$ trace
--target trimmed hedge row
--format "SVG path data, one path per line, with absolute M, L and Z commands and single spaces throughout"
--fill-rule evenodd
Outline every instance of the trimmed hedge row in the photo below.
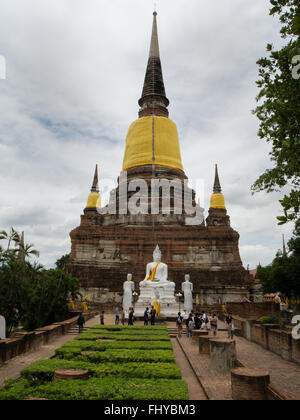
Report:
M 74 339 L 79 340 L 97 340 L 104 339 L 109 340 L 109 339 L 113 340 L 132 341 L 166 341 L 170 342 L 170 339 L 168 335 L 155 335 L 153 336 L 149 334 L 148 335 L 134 334 L 124 334 L 126 333 L 121 334 L 106 332 L 92 333 L 88 331 L 79 335 Z
M 142 325 L 120 325 L 122 324 L 116 325 L 103 325 L 97 324 L 99 325 L 94 325 L 89 328 L 92 329 L 110 329 L 114 330 L 116 329 L 120 329 L 125 330 L 123 329 L 136 330 L 150 330 L 148 329 L 155 330 L 167 330 L 167 327 L 163 325 L 153 325 L 155 326 L 150 325 L 146 326 Z
M 109 349 L 135 349 L 146 350 L 165 349 L 172 350 L 172 343 L 165 341 L 131 341 L 97 342 L 89 340 L 71 340 L 63 345 L 60 349 L 67 349 L 68 347 L 79 348 L 83 351 L 93 350 L 96 351 L 103 351 Z
M 181 379 L 181 372 L 178 366 L 173 363 L 142 363 L 138 364 L 134 363 L 123 363 L 119 364 L 111 363 L 102 363 L 98 365 L 94 363 L 83 362 L 71 360 L 72 361 L 61 359 L 51 359 L 47 360 L 40 360 L 22 370 L 21 376 L 26 379 L 32 384 L 48 381 L 52 381 L 55 369 L 79 369 L 88 370 L 90 377 L 96 377 L 100 378 L 110 376 L 129 378 L 149 378 Z
M 138 332 L 142 333 L 157 334 L 167 334 L 167 327 L 163 326 L 126 326 L 114 325 L 110 326 L 102 325 L 96 325 L 92 327 L 91 326 L 90 330 L 95 332 L 102 331 L 118 332 L 123 331 L 130 334 L 135 334 Z
M 188 400 L 187 384 L 183 380 L 147 379 L 138 379 L 110 378 L 93 378 L 86 381 L 79 380 L 71 381 L 58 381 L 36 386 L 32 386 L 28 380 L 22 378 L 15 382 L 11 382 L 7 387 L 0 391 L 0 400 L 22 400 L 32 398 L 45 398 L 51 400 Z
M 78 347 L 76 348 L 69 347 L 65 348 L 61 348 L 56 350 L 57 357 L 62 358 L 68 360 L 72 360 L 90 362 L 96 363 L 111 362 L 117 363 L 136 362 L 140 363 L 141 362 L 159 363 L 160 362 L 171 362 L 175 363 L 175 358 L 172 350 L 155 350 L 151 351 L 137 350 L 132 350 L 124 352 L 117 350 L 112 349 L 104 351 L 94 352 L 84 355 L 80 355 L 81 351 Z

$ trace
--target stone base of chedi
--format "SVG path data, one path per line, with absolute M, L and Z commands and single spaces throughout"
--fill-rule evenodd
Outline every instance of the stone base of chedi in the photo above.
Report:
M 238 247 L 239 234 L 228 225 L 212 224 L 212 215 L 226 217 L 226 210 L 217 210 L 208 217 L 205 226 L 187 226 L 183 223 L 176 223 L 174 215 L 149 215 L 123 216 L 124 224 L 120 223 L 117 216 L 111 215 L 102 216 L 96 212 L 81 216 L 81 225 L 71 232 L 72 247 L 70 263 L 68 267 L 69 272 L 79 279 L 82 288 L 92 295 L 94 302 L 98 304 L 121 304 L 123 295 L 123 283 L 128 273 L 132 273 L 133 280 L 137 285 L 145 275 L 145 266 L 151 260 L 154 247 L 158 244 L 163 254 L 164 261 L 168 266 L 168 280 L 174 283 L 176 293 L 181 290 L 181 285 L 188 272 L 193 286 L 193 300 L 198 295 L 200 305 L 209 305 L 222 304 L 228 302 L 239 302 L 245 297 L 249 297 L 253 292 L 253 279 L 242 265 Z
M 170 287 L 169 282 L 162 284 L 157 283 L 153 282 L 153 284 L 140 288 L 140 294 L 137 302 L 135 306 L 135 316 L 139 317 L 143 316 L 144 312 L 147 307 L 150 309 L 154 304 L 155 296 L 158 296 L 158 299 L 160 307 L 160 316 L 165 317 L 177 317 L 178 311 L 178 304 L 176 301 L 174 294 L 174 284 L 173 291 Z

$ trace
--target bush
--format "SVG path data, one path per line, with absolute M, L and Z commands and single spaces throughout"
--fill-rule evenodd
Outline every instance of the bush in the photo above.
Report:
M 149 379 L 138 379 L 112 378 L 108 378 L 93 378 L 86 381 L 78 380 L 53 382 L 33 387 L 28 380 L 22 378 L 0 391 L 0 400 L 16 400 L 29 399 L 30 397 L 39 398 L 45 398 L 51 400 L 188 400 L 187 384 L 181 380 Z
M 113 332 L 122 331 L 128 333 L 134 333 L 134 334 L 138 332 L 144 333 L 145 332 L 151 334 L 167 334 L 167 327 L 163 326 L 133 326 L 123 325 L 125 326 L 119 325 L 95 325 L 90 328 L 90 330 L 95 332 L 103 330 Z
M 137 327 L 129 332 L 126 327 L 119 329 L 117 325 L 109 330 L 102 328 L 94 328 L 65 344 L 61 348 L 56 350 L 57 358 L 37 361 L 22 371 L 20 380 L 14 381 L 9 381 L 6 387 L 0 391 L 0 400 L 19 400 L 33 398 L 44 398 L 52 400 L 188 400 L 187 384 L 181 378 L 181 372 L 175 361 L 171 341 L 164 328 L 159 327 L 154 335 L 152 329 L 147 331 L 142 327 Z M 77 380 L 52 382 L 55 369 L 81 369 L 88 370 L 90 376 L 87 381 Z M 101 338 L 116 340 L 115 341 L 99 342 L 94 341 Z M 92 352 L 85 355 L 80 354 L 84 351 Z
M 103 332 L 99 333 L 90 332 L 90 330 L 88 330 L 88 331 L 81 334 L 76 337 L 76 340 L 96 340 L 100 339 L 130 341 L 170 341 L 170 337 L 166 334 L 167 335 L 153 335 L 127 334 L 124 333 L 120 334 L 108 332 L 107 333 Z
M 123 341 L 117 341 L 109 342 L 111 341 L 103 342 L 97 342 L 90 340 L 71 340 L 63 345 L 60 349 L 67 349 L 68 347 L 79 348 L 83 351 L 87 351 L 91 350 L 98 351 L 103 351 L 109 349 L 133 349 L 146 350 L 165 349 L 172 350 L 172 343 L 169 341 Z
M 177 379 L 181 379 L 181 373 L 179 367 L 173 363 L 124 363 L 120 364 L 110 363 L 103 363 L 99 364 L 69 360 L 55 359 L 48 360 L 41 360 L 36 362 L 22 370 L 21 374 L 22 378 L 27 379 L 32 385 L 41 383 L 47 381 L 52 381 L 55 369 L 79 369 L 88 370 L 89 374 L 89 377 L 98 377 L 98 378 L 110 376 L 130 378 L 154 378 Z
M 96 352 L 85 355 L 81 355 L 80 352 L 81 352 L 80 348 L 74 348 L 71 347 L 67 348 L 62 348 L 55 350 L 58 357 L 68 360 L 72 360 L 97 363 L 108 362 L 122 363 L 133 362 L 148 362 L 152 363 L 167 362 L 175 362 L 173 351 L 169 350 L 159 350 L 147 351 L 139 350 L 121 351 L 112 349 L 104 351 Z
M 279 324 L 279 321 L 277 317 L 273 316 L 264 316 L 258 319 L 258 321 L 262 324 Z

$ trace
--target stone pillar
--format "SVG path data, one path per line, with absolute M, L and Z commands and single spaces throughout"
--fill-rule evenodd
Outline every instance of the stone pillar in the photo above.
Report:
M 64 380 L 75 380 L 73 379 L 87 380 L 88 378 L 88 371 L 86 370 L 72 369 L 58 369 L 60 370 L 55 370 L 54 374 L 53 381 Z
M 268 386 L 270 382 L 270 376 L 268 372 L 262 370 L 243 368 L 238 368 L 231 371 L 232 400 L 268 400 Z
M 210 369 L 215 372 L 221 373 L 225 373 L 230 371 L 231 369 L 236 367 L 236 358 L 237 360 L 236 351 L 236 343 L 234 340 L 226 339 L 216 339 L 210 338 L 210 357 L 211 355 L 210 364 Z
M 199 354 L 210 354 L 210 337 L 207 335 L 203 335 L 198 338 L 199 342 Z
M 199 337 L 208 336 L 208 331 L 200 330 L 193 330 L 192 335 L 192 344 L 198 344 L 199 342 Z

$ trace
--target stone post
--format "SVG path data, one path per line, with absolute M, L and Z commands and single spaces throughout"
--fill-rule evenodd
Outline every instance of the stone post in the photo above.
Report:
M 210 354 L 210 337 L 207 335 L 203 335 L 198 338 L 199 342 L 199 354 Z
M 243 368 L 238 368 L 231 371 L 232 400 L 268 400 L 268 386 L 270 382 L 270 376 L 268 372 L 262 370 Z
M 199 341 L 199 337 L 208 336 L 208 333 L 210 332 L 203 330 L 193 330 L 192 335 L 192 344 L 197 344 L 198 346 Z
M 210 364 L 210 369 L 215 372 L 221 373 L 225 373 L 230 371 L 231 369 L 236 367 L 236 362 L 237 358 L 236 353 L 236 343 L 234 340 L 226 339 L 216 339 L 210 338 L 210 357 L 211 355 Z
M 55 382 L 59 380 L 76 380 L 74 379 L 87 380 L 88 378 L 88 372 L 87 370 L 73 369 L 57 369 L 59 370 L 55 370 L 53 380 Z

